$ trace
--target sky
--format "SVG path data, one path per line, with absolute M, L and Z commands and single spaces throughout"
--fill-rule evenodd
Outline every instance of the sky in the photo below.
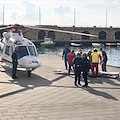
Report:
M 18 23 L 16 24 L 29 25 L 39 25 L 39 24 L 44 25 L 48 25 L 67 26 L 72 26 L 74 25 L 80 27 L 94 27 L 92 26 L 101 27 L 109 27 L 111 26 L 116 27 L 120 27 L 120 0 L 0 0 L 0 25 L 4 24 L 6 25 L 13 24 Z M 3 20 L 3 5 L 4 7 L 4 23 Z

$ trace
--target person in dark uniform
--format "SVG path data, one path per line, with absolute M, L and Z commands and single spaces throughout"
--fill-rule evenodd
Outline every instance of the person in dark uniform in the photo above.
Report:
M 106 65 L 108 59 L 107 56 L 106 52 L 101 48 L 100 49 L 101 53 L 102 51 L 102 71 L 103 71 L 107 72 Z
M 18 78 L 16 75 L 17 70 L 18 60 L 16 59 L 18 59 L 17 55 L 18 47 L 15 47 L 15 50 L 12 55 L 12 62 L 13 66 L 12 73 L 12 78 L 14 79 Z
M 82 65 L 83 77 L 85 82 L 85 86 L 84 84 L 83 87 L 88 86 L 87 76 L 90 68 L 90 60 L 87 59 L 87 57 L 86 53 L 83 53 Z
M 72 64 L 74 69 L 75 77 L 75 82 L 74 83 L 77 87 L 77 77 L 78 79 L 78 84 L 81 85 L 80 82 L 81 73 L 82 69 L 82 59 L 80 53 L 77 53 L 77 55 L 74 59 Z

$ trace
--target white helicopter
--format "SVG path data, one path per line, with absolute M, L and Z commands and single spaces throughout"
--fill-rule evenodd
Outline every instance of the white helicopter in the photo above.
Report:
M 16 45 L 18 48 L 18 68 L 26 68 L 28 76 L 31 76 L 31 71 L 35 69 L 40 66 L 40 62 L 38 58 L 36 48 L 34 44 L 29 40 L 23 37 L 22 33 L 19 29 L 18 31 L 15 27 L 15 29 L 9 30 L 8 32 L 4 32 L 3 34 L 3 38 L 1 40 L 1 44 L 3 48 L 1 56 L 1 61 L 2 61 L 9 65 L 12 65 L 12 57 L 11 59 L 12 54 L 15 49 Z M 10 26 L 8 27 L 0 28 L 0 30 L 2 29 L 11 28 L 14 26 Z
M 19 47 L 18 48 L 18 68 L 25 68 L 27 72 L 28 77 L 32 76 L 31 75 L 31 71 L 39 67 L 40 66 L 40 62 L 38 58 L 37 51 L 35 45 L 29 40 L 23 37 L 22 32 L 22 31 L 17 29 L 22 26 L 19 26 L 21 25 L 16 24 L 12 26 L 9 26 L 0 28 L 0 30 L 12 28 L 16 28 L 8 31 L 9 32 L 5 32 L 3 33 L 3 37 L 0 41 L 0 45 L 2 49 L 3 48 L 2 52 L 1 57 L 2 62 L 4 62 L 9 65 L 12 65 L 12 57 L 11 59 L 12 54 L 15 49 L 15 46 Z M 97 37 L 96 35 L 87 34 L 83 33 L 67 31 L 53 29 L 41 28 L 34 27 L 30 26 L 26 26 L 26 28 L 35 29 L 43 30 L 47 30 L 50 31 L 48 30 L 59 32 L 61 32 L 75 34 L 84 35 L 88 36 Z

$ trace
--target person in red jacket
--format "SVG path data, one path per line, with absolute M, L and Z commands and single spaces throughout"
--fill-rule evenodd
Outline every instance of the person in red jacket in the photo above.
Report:
M 70 74 L 71 66 L 72 66 L 72 62 L 76 55 L 75 54 L 73 49 L 69 54 L 68 52 L 68 63 L 69 65 L 68 74 Z

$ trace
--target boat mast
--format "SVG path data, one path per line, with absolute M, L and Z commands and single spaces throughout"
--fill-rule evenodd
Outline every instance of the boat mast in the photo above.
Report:
M 39 25 L 41 25 L 41 11 L 39 6 Z
M 74 28 L 75 26 L 75 13 L 76 11 L 74 7 L 74 9 Z
M 4 24 L 4 4 L 3 6 L 3 26 Z
M 107 8 L 106 10 L 106 28 L 107 26 Z

